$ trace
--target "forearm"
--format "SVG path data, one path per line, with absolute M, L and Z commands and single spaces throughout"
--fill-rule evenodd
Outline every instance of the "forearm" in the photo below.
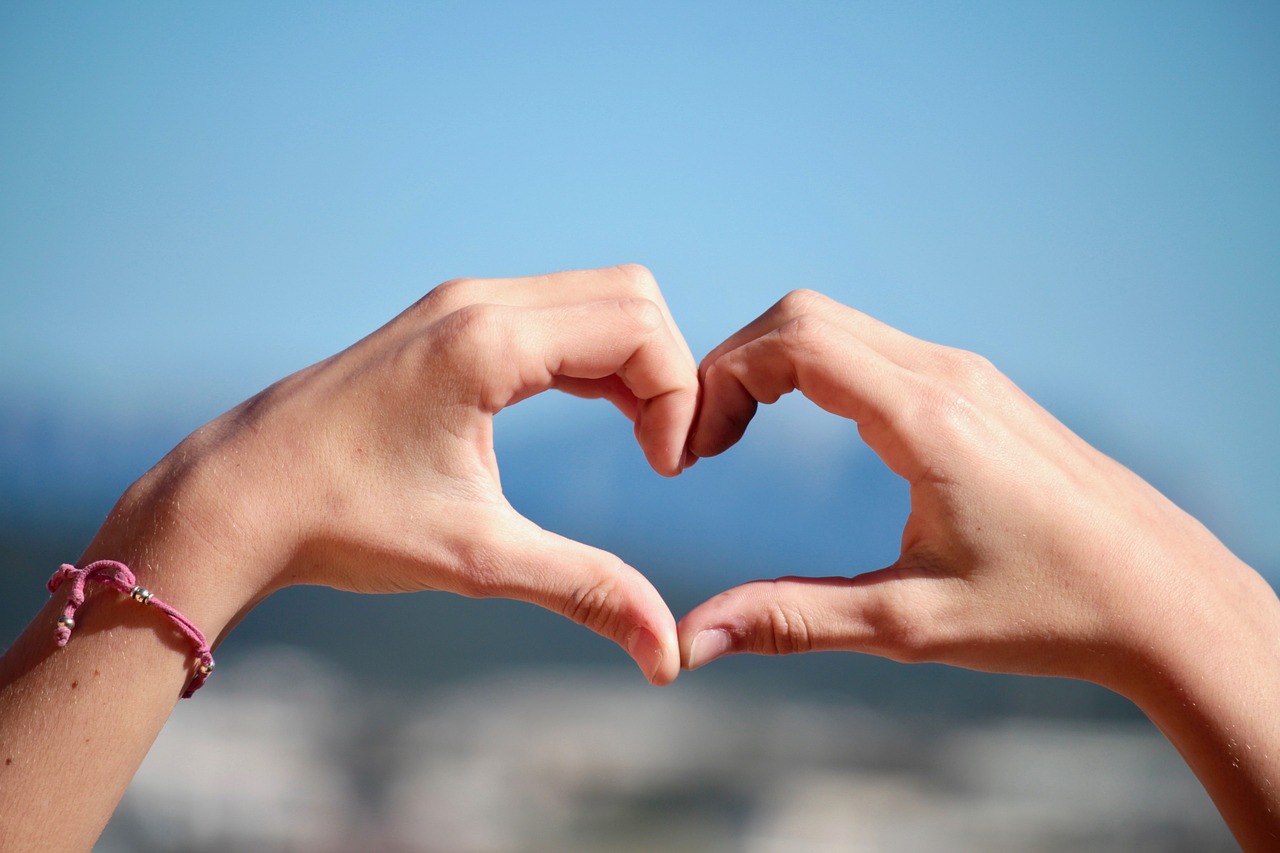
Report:
M 75 629 L 66 647 L 56 646 L 54 628 L 67 596 L 64 584 L 0 660 L 0 748 L 4 796 L 0 798 L 0 850 L 89 850 L 192 676 L 194 664 L 192 643 L 160 612 L 104 587 L 92 587 L 75 617 Z M 205 541 L 209 534 L 180 506 L 200 503 L 194 495 L 166 491 L 171 485 L 150 474 L 120 501 L 78 564 L 108 558 L 129 564 L 140 583 L 178 610 L 214 642 L 252 601 L 238 582 L 241 570 L 225 542 L 213 549 Z
M 1271 851 L 1280 847 L 1280 601 L 1262 578 L 1228 554 L 1222 560 L 1223 583 L 1215 590 L 1204 590 L 1170 615 L 1162 633 L 1149 642 L 1143 676 L 1125 691 L 1167 736 L 1199 778 L 1245 851 Z

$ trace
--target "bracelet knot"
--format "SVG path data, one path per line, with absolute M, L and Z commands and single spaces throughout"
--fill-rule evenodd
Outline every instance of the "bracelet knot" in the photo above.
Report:
M 46 584 L 51 594 L 67 582 L 71 583 L 62 615 L 56 620 L 55 641 L 60 648 L 66 646 L 76 625 L 75 613 L 85 600 L 87 583 L 91 581 L 116 590 L 141 604 L 151 606 L 164 613 L 195 646 L 195 663 L 192 678 L 181 697 L 189 698 L 204 684 L 214 667 L 210 646 L 199 629 L 175 609 L 155 596 L 152 592 L 138 584 L 134 574 L 125 564 L 109 560 L 100 560 L 81 568 L 63 563 Z

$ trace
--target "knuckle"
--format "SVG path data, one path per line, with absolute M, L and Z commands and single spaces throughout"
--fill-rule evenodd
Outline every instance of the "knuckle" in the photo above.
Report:
M 434 323 L 429 336 L 410 343 L 405 352 L 416 375 L 430 375 L 434 373 L 450 377 L 459 382 L 467 382 L 474 375 L 476 368 L 476 353 L 491 347 L 486 330 L 489 325 L 485 311 L 474 306 L 469 306 L 450 313 Z
M 918 663 L 933 659 L 933 644 L 918 614 L 909 611 L 892 598 L 885 598 L 865 614 L 871 632 L 872 644 L 883 654 L 893 660 L 904 663 Z
M 788 316 L 798 316 L 814 312 L 824 307 L 829 301 L 826 297 L 816 291 L 805 288 L 797 288 L 784 295 L 777 305 L 778 309 Z
M 451 312 L 437 324 L 435 339 L 444 349 L 469 351 L 476 344 L 489 342 L 503 337 L 498 333 L 503 310 L 499 306 L 471 303 L 462 306 Z
M 718 392 L 718 403 L 715 414 L 727 422 L 745 426 L 753 417 L 759 403 L 771 404 L 777 401 L 783 392 L 764 387 L 758 382 L 753 382 L 754 370 L 752 360 L 741 351 L 736 351 L 718 359 L 706 369 L 701 381 L 703 386 L 704 401 L 712 388 Z
M 470 278 L 457 278 L 442 283 L 434 288 L 418 301 L 415 307 L 421 311 L 436 313 L 446 312 L 454 309 L 474 299 L 473 293 L 478 290 L 478 280 Z
M 608 635 L 616 625 L 618 618 L 618 609 L 615 605 L 619 599 L 616 581 L 606 577 L 580 586 L 564 601 L 560 611 L 563 616 L 596 632 Z
M 759 635 L 761 644 L 760 653 L 774 655 L 785 655 L 806 653 L 813 649 L 814 638 L 804 613 L 799 609 L 782 602 L 774 602 L 769 605 L 764 615 L 764 631 Z
M 518 326 L 512 328 L 510 309 L 503 306 L 471 303 L 437 316 L 435 312 L 424 330 L 402 336 L 393 360 L 393 368 L 403 387 L 416 388 L 428 380 L 434 393 L 453 400 L 460 393 L 472 400 L 479 394 L 483 405 L 493 411 L 501 409 L 508 400 L 501 382 L 494 381 L 500 374 L 499 368 L 515 362 L 524 343 Z
M 796 356 L 815 356 L 827 351 L 830 327 L 827 322 L 815 314 L 809 313 L 794 317 L 777 328 L 778 339 L 785 350 Z
M 656 331 L 664 325 L 664 320 L 661 310 L 656 303 L 646 298 L 633 297 L 618 300 L 618 308 L 634 326 L 646 333 L 651 333 Z
M 703 386 L 704 395 L 708 393 L 708 389 L 713 388 L 719 389 L 729 382 L 741 385 L 742 359 L 733 353 L 721 356 L 712 362 L 703 364 L 700 368 L 700 381 Z
M 987 358 L 969 351 L 951 348 L 943 348 L 933 356 L 931 376 L 926 377 L 916 400 L 915 413 L 927 428 L 952 441 L 975 441 L 992 428 L 1008 405 L 1012 384 Z
M 454 543 L 453 561 L 456 567 L 455 592 L 466 597 L 479 598 L 505 597 L 510 593 L 509 584 L 505 581 L 504 561 L 495 549 L 476 539 L 464 539 Z
M 938 373 L 943 376 L 969 389 L 980 390 L 987 389 L 1000 374 L 988 359 L 974 352 L 957 348 L 941 347 L 936 355 Z
M 648 268 L 640 264 L 628 263 L 618 265 L 614 268 L 621 276 L 633 291 L 650 293 L 657 291 L 657 283 L 655 278 Z
M 934 382 L 926 385 L 915 397 L 914 409 L 915 419 L 932 435 L 944 437 L 951 442 L 968 440 L 977 436 L 985 418 L 983 409 L 970 389 L 957 384 L 946 382 Z

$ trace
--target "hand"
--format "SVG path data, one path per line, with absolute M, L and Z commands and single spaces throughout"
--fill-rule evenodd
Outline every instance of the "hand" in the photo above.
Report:
M 911 511 L 903 532 L 901 556 L 891 567 L 850 578 L 790 578 L 746 584 L 710 600 L 686 616 L 679 627 L 687 666 L 694 669 L 727 652 L 786 653 L 825 649 L 868 652 L 903 661 L 937 661 L 983 670 L 1078 677 L 1121 688 L 1144 663 L 1141 653 L 1166 632 L 1169 607 L 1151 604 L 1245 600 L 1261 591 L 1252 572 L 1224 585 L 1219 566 L 1228 552 L 1206 530 L 1131 472 L 1080 440 L 979 356 L 917 340 L 818 294 L 800 291 L 789 296 L 707 355 L 700 368 L 705 395 L 690 447 L 699 457 L 718 454 L 740 439 L 759 402 L 770 403 L 796 388 L 830 413 L 855 420 L 866 443 L 910 485 Z
M 441 286 L 377 332 L 337 355 L 280 382 L 193 434 L 127 491 L 78 562 L 114 559 L 216 642 L 256 603 L 279 587 L 303 582 L 369 592 L 434 589 L 524 599 L 561 613 L 622 644 L 653 683 L 669 683 L 679 672 L 675 619 L 650 582 L 615 556 L 542 530 L 516 513 L 503 497 L 492 442 L 492 417 L 501 409 L 549 388 L 610 400 L 634 422 L 637 440 L 653 467 L 666 476 L 680 473 L 699 394 L 695 366 L 650 274 L 636 266 L 521 279 L 456 281 Z M 62 649 L 53 643 L 53 627 L 63 605 L 60 590 L 0 658 L 0 734 L 6 795 L 0 798 L 0 849 L 89 849 L 192 675 L 191 646 L 163 616 L 113 593 L 92 595 L 76 613 L 75 639 Z M 49 757 L 67 753 L 68 733 L 74 733 L 75 808 L 66 809 L 67 767 Z
M 634 422 L 638 442 L 655 470 L 669 476 L 680 473 L 698 396 L 695 363 L 648 272 L 636 266 L 519 279 L 454 281 L 441 286 L 377 332 L 337 355 L 278 383 L 193 435 L 142 482 L 147 511 L 123 514 L 153 519 L 157 493 L 173 505 L 181 492 L 182 522 L 211 543 L 233 543 L 252 552 L 236 562 L 251 573 L 236 580 L 244 594 L 226 605 L 237 613 L 210 614 L 208 624 L 227 624 L 272 589 L 303 582 L 363 592 L 446 590 L 470 596 L 499 596 L 525 600 L 552 609 L 620 643 L 654 683 L 670 682 L 679 670 L 674 618 L 650 582 L 613 555 L 547 532 L 518 514 L 503 497 L 492 437 L 492 417 L 501 409 L 550 388 L 609 400 Z M 120 548 L 140 536 L 135 524 L 91 552 L 119 559 Z M 180 579 L 153 580 L 154 588 L 169 592 Z
M 919 341 L 815 293 L 794 292 L 709 354 L 700 366 L 704 400 L 689 447 L 698 457 L 719 454 L 739 439 L 757 408 L 796 388 L 832 414 L 854 419 L 866 443 L 910 485 L 911 508 L 894 565 L 851 578 L 788 578 L 750 583 L 725 592 L 691 611 L 678 626 L 684 662 L 692 669 L 733 651 L 774 654 L 826 649 L 868 652 L 903 661 L 938 661 L 976 669 L 1082 678 L 1108 686 L 1132 699 L 1169 738 L 1201 780 L 1244 850 L 1274 850 L 1280 838 L 1280 603 L 1269 585 L 1195 521 L 1132 473 L 1079 439 L 978 356 Z

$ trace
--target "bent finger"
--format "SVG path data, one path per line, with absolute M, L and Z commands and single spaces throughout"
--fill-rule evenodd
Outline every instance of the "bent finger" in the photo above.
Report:
M 664 321 L 659 307 L 646 299 L 627 298 L 537 309 L 518 309 L 501 306 L 467 306 L 442 321 L 450 327 L 434 339 L 449 348 L 458 371 L 473 376 L 480 387 L 480 405 L 490 413 L 562 383 L 581 392 L 582 380 L 608 380 L 615 376 L 635 399 L 636 436 L 652 467 L 668 477 L 681 471 L 685 445 L 697 409 L 698 387 L 696 371 Z M 630 417 L 632 401 L 607 381 L 599 388 Z
M 689 446 L 698 457 L 720 454 L 739 440 L 760 403 L 771 403 L 795 388 L 828 412 L 857 421 L 865 436 L 882 437 L 874 447 L 899 474 L 889 438 L 878 426 L 897 424 L 911 409 L 921 378 L 888 359 L 840 326 L 813 314 L 796 318 L 709 361 L 704 361 L 702 404 Z
M 622 264 L 616 266 L 593 269 L 560 271 L 554 273 L 522 277 L 457 279 L 440 285 L 425 297 L 423 303 L 438 317 L 472 304 L 491 304 L 527 308 L 542 308 L 572 305 L 610 299 L 642 298 L 652 302 L 657 306 L 672 336 L 692 366 L 695 360 L 669 309 L 653 274 L 646 267 L 636 264 Z
M 838 302 L 818 292 L 806 289 L 799 289 L 790 292 L 754 320 L 732 335 L 710 352 L 702 361 L 703 368 L 725 354 L 767 334 L 797 318 L 808 316 L 818 317 L 854 336 L 881 355 L 903 367 L 914 369 L 920 364 L 922 355 L 930 345 L 851 307 Z

